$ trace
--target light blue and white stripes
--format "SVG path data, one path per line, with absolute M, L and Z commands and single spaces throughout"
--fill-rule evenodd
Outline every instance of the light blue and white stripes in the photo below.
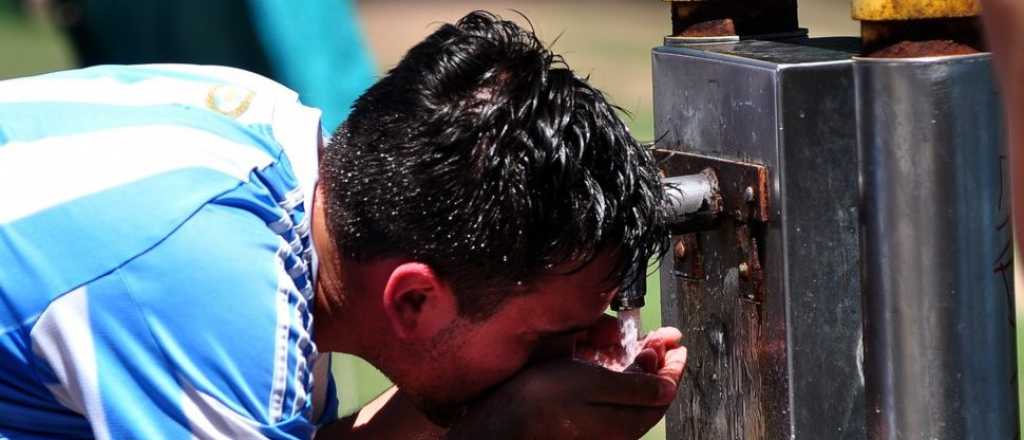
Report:
M 313 411 L 336 402 L 313 402 L 313 364 L 320 358 L 312 338 L 312 301 L 315 260 L 309 229 L 309 200 L 316 178 L 319 111 L 303 106 L 294 92 L 260 75 L 224 67 L 177 65 L 104 66 L 0 82 L 0 436 L 42 437 L 91 435 L 108 438 L 261 434 L 273 438 L 308 438 L 314 431 Z M 324 376 L 314 386 L 329 386 Z

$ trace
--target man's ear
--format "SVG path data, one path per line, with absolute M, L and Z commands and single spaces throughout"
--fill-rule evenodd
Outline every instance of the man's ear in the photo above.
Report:
M 396 335 L 403 340 L 428 340 L 452 323 L 457 317 L 458 312 L 456 299 L 452 290 L 447 283 L 443 282 L 428 265 L 416 262 L 399 264 L 391 272 L 383 293 L 383 304 L 386 315 Z

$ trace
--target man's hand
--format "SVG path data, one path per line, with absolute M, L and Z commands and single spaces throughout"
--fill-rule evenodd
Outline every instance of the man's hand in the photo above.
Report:
M 662 365 L 666 351 L 677 348 L 682 335 L 677 329 L 669 327 L 657 329 L 638 341 L 640 351 L 635 358 L 630 358 L 626 350 L 622 345 L 623 337 L 617 318 L 605 314 L 596 324 L 578 337 L 575 346 L 574 358 L 580 360 L 592 363 L 617 371 L 623 371 L 632 365 L 635 371 L 656 372 Z M 646 349 L 650 349 L 654 353 L 648 353 Z
M 462 420 L 449 431 L 448 437 L 454 439 L 500 438 L 505 439 L 559 438 L 572 439 L 637 439 L 658 422 L 675 396 L 686 359 L 686 349 L 678 346 L 679 332 L 674 329 L 662 329 L 645 338 L 645 347 L 632 366 L 619 373 L 591 363 L 575 360 L 557 360 L 527 368 L 486 397 Z

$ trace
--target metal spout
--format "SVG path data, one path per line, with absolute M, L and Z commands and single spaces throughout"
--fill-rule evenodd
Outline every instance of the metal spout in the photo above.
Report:
M 646 277 L 640 276 L 638 277 L 628 277 L 635 282 L 624 284 L 613 298 L 611 304 L 612 311 L 620 312 L 642 308 L 645 304 L 646 284 Z
M 702 172 L 690 175 L 677 176 L 663 179 L 662 182 L 665 195 L 665 205 L 667 218 L 670 223 L 679 223 L 687 221 L 702 211 L 714 214 L 721 212 L 721 198 L 719 194 L 719 185 L 717 177 L 712 169 L 706 169 Z
M 663 179 L 662 183 L 664 192 L 664 211 L 667 222 L 675 233 L 712 229 L 715 218 L 723 211 L 723 202 L 717 177 L 714 171 L 710 169 L 705 169 L 699 173 L 672 177 Z

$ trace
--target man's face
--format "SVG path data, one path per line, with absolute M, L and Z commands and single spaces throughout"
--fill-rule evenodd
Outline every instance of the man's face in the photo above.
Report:
M 401 382 L 399 387 L 416 402 L 417 406 L 436 422 L 442 424 L 458 414 L 463 404 L 510 377 L 529 363 L 559 357 L 571 357 L 575 339 L 584 330 L 596 323 L 602 316 L 618 287 L 610 284 L 607 277 L 610 266 L 610 259 L 602 256 L 576 273 L 544 276 L 535 283 L 531 292 L 506 300 L 493 315 L 483 321 L 472 321 L 461 317 L 439 334 L 425 350 L 421 358 L 429 359 Z

